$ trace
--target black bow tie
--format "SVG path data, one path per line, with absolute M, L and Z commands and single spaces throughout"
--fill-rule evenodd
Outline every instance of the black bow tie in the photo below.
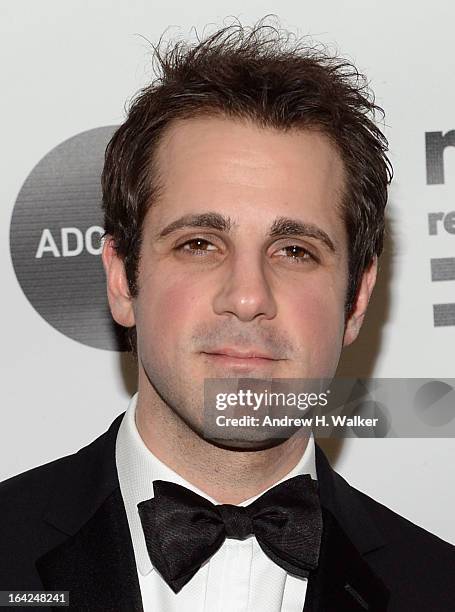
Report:
M 309 571 L 317 567 L 322 531 L 322 517 L 316 481 L 308 474 L 291 478 L 271 488 L 246 507 L 227 504 L 215 504 L 182 486 L 170 482 L 159 480 L 154 481 L 154 498 L 138 503 L 138 509 L 145 536 L 148 552 L 152 563 L 176 594 L 194 576 L 204 562 L 218 550 L 226 538 L 244 539 L 253 533 L 264 552 L 273 561 L 288 572 L 303 577 L 308 576 Z

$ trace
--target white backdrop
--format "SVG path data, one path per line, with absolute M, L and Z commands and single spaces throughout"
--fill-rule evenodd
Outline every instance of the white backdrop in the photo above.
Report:
M 414 2 L 352 0 L 344 2 L 294 0 L 286 2 L 223 0 L 196 0 L 191 3 L 138 1 L 120 2 L 104 1 L 17 0 L 1 3 L 1 108 L 2 130 L 0 194 L 2 317 L 2 392 L 0 440 L 0 480 L 79 449 L 107 429 L 114 417 L 125 409 L 133 388 L 121 373 L 130 368 L 128 360 L 121 353 L 93 348 L 69 338 L 49 325 L 26 299 L 12 266 L 9 232 L 15 201 L 29 173 L 46 154 L 67 139 L 91 129 L 121 123 L 124 103 L 151 75 L 149 46 L 141 35 L 155 42 L 166 28 L 173 34 L 186 37 L 193 25 L 201 32 L 205 24 L 222 24 L 224 18 L 232 14 L 248 25 L 269 13 L 277 13 L 283 26 L 332 45 L 369 76 L 378 101 L 386 110 L 386 129 L 395 171 L 389 213 L 393 247 L 388 247 L 383 266 L 384 278 L 378 287 L 368 321 L 356 344 L 344 354 L 342 372 L 380 377 L 455 378 L 455 315 L 442 326 L 434 326 L 433 305 L 455 303 L 455 280 L 431 282 L 430 258 L 455 258 L 455 225 L 449 223 L 455 207 L 455 147 L 449 145 L 444 152 L 445 183 L 427 185 L 425 132 L 449 132 L 455 129 L 455 83 L 453 77 L 453 27 L 455 7 L 450 0 L 420 5 Z M 350 483 L 438 536 L 455 543 L 455 441 L 451 439 L 407 439 L 361 440 L 350 438 L 330 454 L 336 468 Z M 429 235 L 428 214 L 443 212 L 448 221 L 439 223 L 436 234 Z

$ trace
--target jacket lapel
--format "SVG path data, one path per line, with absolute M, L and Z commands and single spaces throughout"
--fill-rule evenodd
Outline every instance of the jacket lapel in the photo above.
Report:
M 366 610 L 373 612 L 382 612 L 387 609 L 389 591 L 368 565 L 366 558 L 370 552 L 384 546 L 385 542 L 358 499 L 344 480 L 332 470 L 320 448 L 316 444 L 316 464 L 323 517 L 323 530 L 318 568 L 310 574 L 303 612 L 359 612 Z
M 119 486 L 115 460 L 115 445 L 117 433 L 123 413 L 112 424 L 106 433 L 74 456 L 64 459 L 54 482 L 54 494 L 46 509 L 44 520 L 62 533 L 61 542 L 38 558 L 36 565 L 45 590 L 68 590 L 70 609 L 79 610 L 128 611 L 143 612 L 142 604 L 132 543 L 122 497 Z

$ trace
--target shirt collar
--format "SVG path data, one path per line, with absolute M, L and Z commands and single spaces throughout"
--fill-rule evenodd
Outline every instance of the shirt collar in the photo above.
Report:
M 116 462 L 120 487 L 128 520 L 137 566 L 140 572 L 144 576 L 151 572 L 153 568 L 148 554 L 141 522 L 137 508 L 137 503 L 154 497 L 153 480 L 166 480 L 184 486 L 214 503 L 218 502 L 186 480 L 173 470 L 158 459 L 145 445 L 136 427 L 135 416 L 138 395 L 137 393 L 131 398 L 128 408 L 120 425 L 116 442 Z M 311 434 L 306 449 L 296 466 L 287 474 L 275 483 L 271 487 L 297 475 L 310 474 L 313 479 L 317 480 L 315 457 L 315 447 L 313 435 Z M 239 505 L 248 505 L 263 493 L 263 492 L 246 500 Z

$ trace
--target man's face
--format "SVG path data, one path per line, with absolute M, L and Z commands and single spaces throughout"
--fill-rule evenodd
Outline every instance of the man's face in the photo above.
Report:
M 202 392 L 205 379 L 229 377 L 276 378 L 332 378 L 337 366 L 345 332 L 344 310 L 348 278 L 348 252 L 346 231 L 339 210 L 344 181 L 343 164 L 335 148 L 325 136 L 315 131 L 277 131 L 230 119 L 206 117 L 175 122 L 165 135 L 159 147 L 157 159 L 163 190 L 145 218 L 138 276 L 138 296 L 131 302 L 132 312 L 127 324 L 135 323 L 137 328 L 140 391 L 157 394 L 196 431 L 201 429 Z M 263 355 L 254 360 L 247 355 Z

